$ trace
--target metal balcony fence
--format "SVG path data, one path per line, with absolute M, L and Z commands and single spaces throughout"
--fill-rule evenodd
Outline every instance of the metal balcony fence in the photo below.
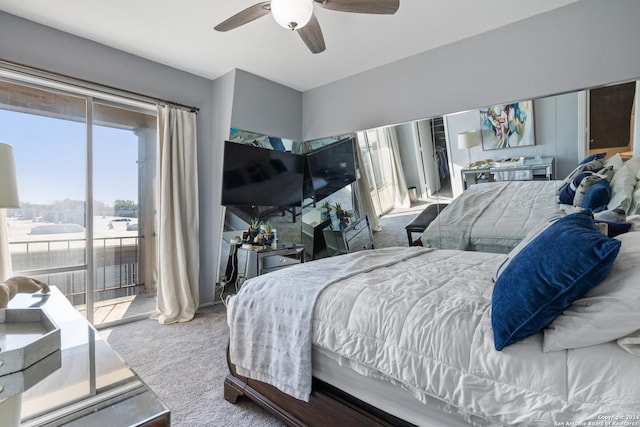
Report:
M 14 275 L 26 275 L 37 278 L 51 285 L 57 286 L 74 305 L 86 304 L 87 275 L 86 239 L 72 239 L 58 240 L 37 240 L 10 242 L 10 250 Z M 144 240 L 143 235 L 133 237 L 111 237 L 94 239 L 94 263 L 95 267 L 94 288 L 94 300 L 99 301 L 139 294 L 144 290 L 144 283 L 140 270 L 141 244 Z

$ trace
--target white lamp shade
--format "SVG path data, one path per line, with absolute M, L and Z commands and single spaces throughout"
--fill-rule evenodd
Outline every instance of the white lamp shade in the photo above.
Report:
M 17 188 L 17 184 L 15 164 L 13 152 L 13 148 L 11 145 L 0 143 L 0 208 L 20 208 Z
M 285 28 L 292 29 L 299 29 L 305 26 L 309 21 L 313 13 L 313 0 L 271 0 L 271 11 L 274 18 L 279 25 Z
M 458 134 L 458 148 L 463 149 L 469 149 L 476 146 L 480 145 L 481 141 L 480 138 L 480 134 L 478 130 L 472 131 L 462 132 Z

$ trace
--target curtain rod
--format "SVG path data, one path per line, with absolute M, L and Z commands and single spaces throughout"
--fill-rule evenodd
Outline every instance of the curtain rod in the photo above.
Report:
M 154 97 L 90 81 L 63 74 L 5 60 L 0 59 L 0 69 L 26 74 L 32 77 L 42 78 L 88 90 L 92 90 L 136 101 L 166 105 L 170 105 L 196 113 L 199 112 L 199 107 L 189 106 L 172 101 Z

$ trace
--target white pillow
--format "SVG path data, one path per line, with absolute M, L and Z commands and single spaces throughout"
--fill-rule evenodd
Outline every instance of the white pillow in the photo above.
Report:
M 627 213 L 631 215 L 632 214 L 640 214 L 640 181 L 637 181 L 636 185 L 634 188 L 632 195 L 632 200 L 631 205 Z M 637 174 L 640 175 L 640 172 Z
M 606 167 L 613 166 L 613 170 L 616 171 L 620 169 L 623 166 L 624 162 L 621 157 L 619 153 L 617 153 L 605 161 L 604 166 Z
M 631 208 L 633 198 L 633 194 L 637 181 L 636 175 L 640 169 L 640 158 L 633 158 L 624 163 L 624 165 L 617 171 L 616 171 L 611 181 L 612 195 L 611 199 L 607 207 L 610 210 L 617 208 L 621 208 L 628 212 Z
M 632 225 L 631 231 L 640 231 L 640 215 L 638 214 L 632 214 L 627 216 L 625 222 L 630 222 Z
M 640 214 L 640 168 L 636 174 L 636 184 L 633 191 L 632 196 L 632 200 L 631 205 L 627 213 L 631 215 L 632 214 Z
M 640 329 L 640 231 L 632 231 L 615 237 L 623 243 L 617 257 L 610 271 L 603 281 L 576 301 L 544 329 L 543 351 L 547 352 L 596 345 L 624 337 Z

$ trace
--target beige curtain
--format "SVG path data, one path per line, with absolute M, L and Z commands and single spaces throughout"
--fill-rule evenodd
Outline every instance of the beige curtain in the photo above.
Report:
M 367 214 L 372 231 L 378 231 L 382 230 L 374 205 L 371 194 L 369 179 L 365 170 L 365 165 L 361 150 L 358 142 L 356 140 L 355 147 L 359 168 L 355 191 L 358 204 L 358 209 L 360 213 Z
M 406 208 L 410 207 L 410 200 L 404 174 L 404 170 L 400 156 L 400 151 L 398 145 L 398 139 L 396 129 L 395 127 L 389 129 L 390 162 L 392 170 L 392 186 L 394 190 L 394 208 Z
M 163 324 L 188 321 L 193 318 L 199 303 L 199 216 L 197 170 L 196 114 L 174 106 L 158 106 L 157 194 L 157 259 L 158 265 L 157 314 L 153 317 Z

